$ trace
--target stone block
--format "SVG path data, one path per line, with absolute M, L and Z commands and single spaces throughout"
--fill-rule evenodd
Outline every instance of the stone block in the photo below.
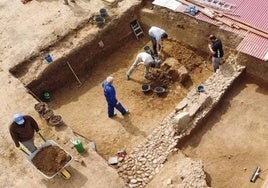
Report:
M 198 102 L 201 106 L 202 109 L 205 108 L 210 105 L 213 101 L 212 102 L 212 97 L 211 96 L 204 93 L 200 93 L 198 100 Z
M 188 125 L 191 119 L 189 115 L 189 113 L 185 112 L 180 112 L 182 113 L 178 113 L 174 118 L 174 121 L 176 125 L 175 126 L 175 130 L 176 128 L 179 132 L 187 128 Z
M 194 104 L 190 106 L 189 111 L 189 116 L 192 117 L 195 115 L 200 108 L 202 106 L 198 103 L 194 103 Z
M 186 68 L 185 66 L 181 66 L 178 70 L 178 74 L 180 75 L 180 82 L 182 83 L 188 80 L 186 79 L 189 79 L 189 72 Z
M 211 96 L 204 93 L 200 93 L 195 103 L 193 103 L 193 105 L 189 107 L 189 116 L 192 117 L 201 109 L 205 108 L 212 103 L 212 99 Z
M 170 67 L 174 67 L 179 64 L 178 60 L 174 58 L 170 57 L 171 58 L 168 58 L 162 63 L 168 65 Z
M 175 111 L 177 112 L 183 109 L 187 106 L 188 102 L 189 101 L 185 98 L 176 106 Z

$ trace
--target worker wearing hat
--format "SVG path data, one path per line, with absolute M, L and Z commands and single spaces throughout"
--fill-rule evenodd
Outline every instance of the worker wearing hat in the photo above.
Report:
M 102 84 L 103 89 L 104 91 L 104 95 L 108 104 L 108 117 L 110 117 L 111 118 L 116 116 L 116 114 L 114 112 L 114 108 L 115 108 L 123 115 L 125 115 L 129 113 L 129 111 L 124 108 L 121 103 L 117 100 L 116 96 L 116 92 L 114 87 L 113 84 L 114 78 L 110 76 L 106 78 L 106 79 Z
M 20 145 L 20 143 L 24 145 L 32 154 L 37 148 L 34 144 L 34 133 L 39 131 L 40 130 L 37 123 L 36 122 L 31 116 L 27 115 L 24 116 L 20 114 L 15 114 L 13 117 L 13 121 L 10 125 L 9 130 L 12 138 L 17 148 L 17 149 L 21 150 L 22 148 Z

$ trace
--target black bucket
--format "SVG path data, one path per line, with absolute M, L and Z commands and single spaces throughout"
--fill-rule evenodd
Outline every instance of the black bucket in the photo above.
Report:
M 151 86 L 148 84 L 143 84 L 142 86 L 142 90 L 143 92 L 147 92 L 151 90 Z
M 104 8 L 103 8 L 99 10 L 101 16 L 104 17 L 108 16 L 107 10 Z
M 105 22 L 105 20 L 102 16 L 98 15 L 99 16 L 95 16 L 94 21 L 95 19 L 95 23 L 99 26 L 103 25 Z
M 166 92 L 165 88 L 161 87 L 156 87 L 155 86 L 154 91 L 157 95 L 161 95 Z

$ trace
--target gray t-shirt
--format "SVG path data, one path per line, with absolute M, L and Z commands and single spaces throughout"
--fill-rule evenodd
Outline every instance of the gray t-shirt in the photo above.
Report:
M 137 55 L 138 61 L 139 62 L 144 62 L 145 65 L 147 65 L 153 62 L 154 60 L 151 55 L 145 52 L 142 52 Z
M 162 34 L 166 33 L 165 30 L 162 29 L 155 26 L 152 26 L 149 30 L 149 35 L 153 37 L 155 37 L 156 41 L 159 42 L 161 41 L 161 38 Z

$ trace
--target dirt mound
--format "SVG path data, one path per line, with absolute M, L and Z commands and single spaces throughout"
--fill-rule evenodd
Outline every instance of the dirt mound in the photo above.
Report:
M 42 172 L 48 176 L 51 176 L 58 172 L 67 162 L 71 160 L 71 156 L 69 155 L 63 150 L 60 147 L 56 146 L 49 146 L 42 148 L 35 156 L 32 160 L 33 164 Z

